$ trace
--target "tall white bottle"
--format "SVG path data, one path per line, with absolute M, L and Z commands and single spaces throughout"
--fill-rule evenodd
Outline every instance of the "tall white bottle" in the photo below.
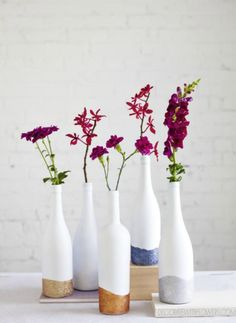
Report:
M 162 302 L 174 304 L 178 304 L 187 303 L 191 301 L 193 294 L 193 254 L 192 245 L 183 220 L 181 207 L 180 194 L 180 187 L 179 182 L 173 182 L 169 184 L 168 212 L 162 222 L 162 233 L 160 245 L 159 283 L 159 295 Z
M 67 227 L 64 218 L 62 206 L 62 185 L 53 185 L 54 195 L 54 209 L 49 221 L 47 229 L 43 238 L 42 249 L 42 276 L 43 294 L 48 297 L 57 298 L 68 296 L 73 293 L 72 274 L 72 247 L 71 238 Z
M 158 203 L 152 187 L 151 173 L 150 156 L 141 156 L 140 163 L 140 174 L 139 193 L 136 202 L 136 206 L 135 211 L 132 218 L 131 241 L 131 260 L 133 264 L 140 265 L 153 265 L 158 263 L 159 253 L 160 231 L 160 211 Z
M 101 313 L 106 314 L 123 314 L 129 311 L 130 293 L 130 236 L 128 230 L 120 223 L 119 200 L 119 191 L 111 191 L 107 194 L 109 195 L 110 207 L 109 215 L 111 219 L 110 224 L 102 228 L 99 233 L 99 308 Z
M 85 183 L 83 189 L 83 206 L 81 215 L 77 230 L 75 234 L 73 245 L 73 278 L 74 288 L 80 290 L 94 290 L 98 289 L 98 267 L 97 234 L 97 230 L 96 221 L 94 213 L 93 194 L 93 190 L 92 183 Z

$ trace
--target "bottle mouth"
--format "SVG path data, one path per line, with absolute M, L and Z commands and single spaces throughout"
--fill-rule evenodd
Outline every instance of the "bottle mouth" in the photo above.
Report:
M 173 188 L 174 189 L 179 187 L 180 183 L 179 181 L 177 182 L 169 182 L 169 187 Z
M 88 183 L 84 183 L 83 187 L 84 185 L 84 189 L 88 190 L 92 190 L 92 183 L 90 182 L 86 182 Z
M 117 196 L 119 195 L 119 190 L 112 190 L 108 191 L 109 196 L 110 195 Z
M 141 155 L 140 160 L 141 160 L 141 164 L 150 164 L 150 155 Z
M 53 190 L 57 195 L 57 193 L 61 193 L 62 192 L 62 188 L 63 184 L 59 184 L 57 185 L 52 185 Z

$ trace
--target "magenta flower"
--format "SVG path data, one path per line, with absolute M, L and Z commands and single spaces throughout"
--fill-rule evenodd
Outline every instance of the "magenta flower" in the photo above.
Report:
M 31 141 L 33 143 L 40 139 L 43 139 L 48 136 L 54 132 L 59 130 L 60 129 L 56 126 L 44 127 L 39 126 L 31 131 L 24 133 L 21 134 L 21 139 L 25 138 L 27 141 Z
M 178 86 L 177 93 L 172 94 L 165 115 L 164 125 L 169 127 L 167 140 L 165 142 L 164 155 L 166 155 L 169 159 L 173 153 L 172 149 L 176 150 L 179 148 L 183 148 L 183 142 L 187 134 L 187 126 L 189 125 L 189 121 L 187 121 L 186 117 L 189 113 L 188 106 L 190 101 L 192 101 L 192 97 L 182 96 L 182 91 Z
M 188 85 L 184 84 L 183 92 L 179 86 L 176 90 L 176 93 L 172 94 L 165 115 L 165 119 L 163 124 L 168 127 L 168 132 L 166 141 L 164 143 L 164 150 L 163 154 L 167 156 L 171 163 L 168 168 L 170 172 L 170 176 L 167 178 L 172 182 L 177 182 L 182 180 L 182 176 L 185 172 L 184 166 L 176 161 L 176 154 L 179 148 L 183 148 L 184 139 L 186 138 L 187 134 L 187 128 L 189 125 L 189 121 L 185 118 L 188 116 L 189 112 L 188 106 L 192 99 L 193 98 L 189 95 L 193 92 L 200 81 L 200 79 Z
M 172 155 L 172 152 L 170 143 L 167 139 L 164 143 L 164 147 L 165 146 L 163 154 L 167 156 L 169 159 Z
M 28 141 L 34 143 L 42 158 L 47 168 L 48 172 L 48 177 L 43 178 L 44 183 L 50 181 L 52 185 L 59 185 L 64 183 L 64 179 L 68 177 L 69 170 L 65 171 L 59 171 L 56 166 L 55 158 L 55 154 L 53 151 L 51 141 L 49 137 L 52 133 L 59 130 L 58 126 L 43 127 L 39 126 L 31 131 L 21 134 L 21 139 L 25 138 Z M 48 138 L 45 141 L 44 138 Z
M 153 151 L 156 158 L 158 161 L 159 156 L 158 149 L 158 143 L 160 142 L 156 142 L 154 145 L 154 150 Z
M 153 147 L 152 143 L 149 141 L 147 136 L 145 136 L 140 138 L 136 141 L 135 145 L 136 149 L 143 155 L 150 155 L 152 151 Z
M 101 146 L 97 146 L 92 149 L 92 153 L 90 154 L 90 158 L 93 160 L 97 158 L 99 158 L 103 156 L 104 154 L 108 154 L 108 150 L 104 147 Z
M 143 88 L 141 89 L 139 93 L 137 93 L 132 97 L 130 102 L 126 102 L 126 103 L 129 107 L 130 112 L 131 110 L 130 116 L 131 116 L 135 115 L 136 119 L 141 119 L 142 121 L 142 126 L 144 120 L 148 115 L 150 116 L 153 112 L 153 110 L 149 108 L 149 104 L 148 101 L 150 94 L 151 91 L 153 87 L 148 84 Z M 143 129 L 140 131 L 143 133 L 147 131 L 150 126 L 148 123 L 147 126 L 145 130 Z M 154 129 L 154 125 L 152 123 L 152 130 Z
M 108 148 L 114 148 L 112 147 L 116 148 L 117 145 L 122 141 L 123 141 L 124 138 L 123 137 L 119 137 L 116 135 L 111 135 L 110 139 L 108 141 L 107 139 L 106 146 Z
M 84 107 L 83 111 L 77 115 L 74 119 L 74 124 L 79 127 L 79 128 L 81 132 L 80 134 L 74 133 L 69 133 L 65 135 L 70 138 L 70 145 L 77 145 L 79 142 L 86 146 L 83 159 L 84 163 L 83 167 L 83 171 L 85 183 L 89 182 L 88 181 L 87 166 L 87 159 L 89 155 L 90 149 L 90 145 L 91 147 L 93 140 L 98 136 L 95 132 L 96 126 L 97 128 L 97 123 L 99 123 L 105 115 L 100 114 L 100 109 L 95 110 L 91 109 L 88 111 L 86 107 Z

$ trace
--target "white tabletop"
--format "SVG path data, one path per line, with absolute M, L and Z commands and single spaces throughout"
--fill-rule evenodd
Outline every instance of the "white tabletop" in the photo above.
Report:
M 161 319 L 153 317 L 153 309 L 150 301 L 141 301 L 131 302 L 131 308 L 129 314 L 118 316 L 109 316 L 103 315 L 98 312 L 98 304 L 94 303 L 80 304 L 76 303 L 70 304 L 40 304 L 39 299 L 41 288 L 41 275 L 37 273 L 23 274 L 16 274 L 2 273 L 0 276 L 0 323 L 88 323 L 111 322 L 140 323 L 150 322 L 167 323 L 206 323 L 210 322 L 215 323 L 236 323 L 236 317 L 182 318 Z M 195 274 L 195 286 L 197 290 L 217 290 L 236 289 L 236 272 L 199 272 Z

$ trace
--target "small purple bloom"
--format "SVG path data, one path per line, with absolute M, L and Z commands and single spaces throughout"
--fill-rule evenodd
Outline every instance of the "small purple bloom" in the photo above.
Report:
M 114 148 L 112 147 L 116 148 L 117 145 L 122 141 L 123 141 L 124 138 L 122 137 L 118 137 L 115 135 L 111 135 L 110 139 L 108 141 L 107 139 L 106 146 L 108 148 Z
M 92 149 L 92 153 L 90 154 L 90 158 L 93 160 L 97 158 L 99 158 L 103 156 L 104 154 L 108 154 L 108 150 L 104 147 L 101 146 L 97 146 Z
M 163 154 L 167 156 L 169 159 L 172 155 L 172 152 L 170 143 L 167 139 L 164 144 L 165 145 L 164 152 Z
M 152 143 L 150 143 L 147 136 L 143 136 L 145 137 L 142 137 L 137 140 L 136 141 L 135 146 L 138 151 L 143 155 L 150 155 L 151 153 L 151 149 L 152 151 L 153 147 Z
M 25 138 L 27 141 L 31 141 L 33 143 L 40 139 L 43 139 L 48 136 L 54 132 L 59 130 L 60 129 L 56 126 L 44 127 L 39 126 L 31 131 L 24 133 L 21 134 L 21 139 Z

